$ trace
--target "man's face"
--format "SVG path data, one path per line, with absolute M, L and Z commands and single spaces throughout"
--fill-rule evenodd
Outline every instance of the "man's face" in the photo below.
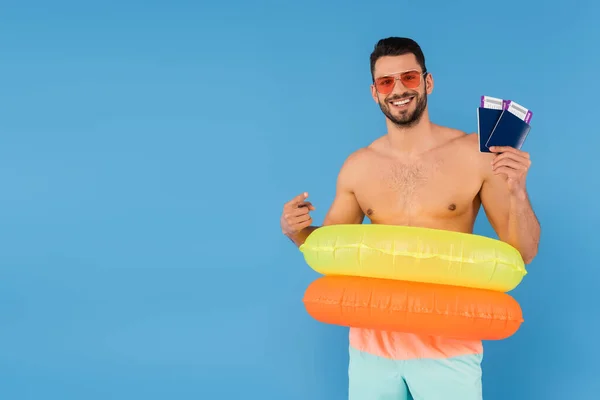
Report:
M 431 76 L 427 73 L 427 77 L 423 76 L 423 71 L 413 54 L 399 56 L 388 56 L 378 59 L 375 66 L 374 76 L 376 81 L 380 78 L 385 78 L 380 82 L 385 84 L 388 88 L 393 85 L 390 93 L 381 93 L 381 91 L 388 92 L 381 87 L 379 91 L 376 84 L 371 87 L 374 100 L 378 103 L 383 113 L 391 122 L 400 127 L 410 127 L 418 123 L 427 107 L 427 96 L 431 91 L 433 83 Z

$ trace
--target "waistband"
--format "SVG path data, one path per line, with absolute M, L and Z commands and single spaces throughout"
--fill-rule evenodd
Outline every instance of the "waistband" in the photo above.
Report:
M 406 333 L 378 331 L 377 330 L 358 328 L 350 328 L 349 337 L 350 346 L 360 351 L 391 359 L 400 360 L 427 358 L 433 359 L 448 358 L 471 354 L 483 354 L 483 345 L 481 340 L 463 340 L 446 338 L 434 336 L 424 336 Z

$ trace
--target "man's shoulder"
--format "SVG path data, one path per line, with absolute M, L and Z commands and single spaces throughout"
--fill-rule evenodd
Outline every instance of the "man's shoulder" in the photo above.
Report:
M 381 155 L 383 143 L 382 143 L 380 138 L 362 147 L 358 148 L 347 155 L 343 163 L 339 172 L 339 178 L 340 180 L 349 184 L 358 182 L 364 177 L 367 170 L 367 166 L 373 164 Z
M 354 173 L 361 169 L 361 166 L 365 164 L 373 155 L 373 150 L 369 146 L 365 146 L 357 149 L 350 153 L 345 159 L 342 166 L 341 172 L 351 173 L 350 172 Z
M 452 156 L 457 158 L 467 168 L 472 171 L 479 171 L 479 176 L 484 180 L 488 178 L 492 170 L 490 165 L 496 154 L 485 152 L 480 152 L 479 138 L 477 133 L 468 133 L 457 129 L 453 129 L 453 148 L 451 152 Z
M 494 154 L 480 151 L 479 142 L 479 138 L 477 133 L 469 133 L 460 129 L 445 127 L 439 127 L 441 133 L 446 139 L 446 152 L 450 157 L 458 160 L 462 163 L 469 164 L 469 168 L 474 168 L 483 171 L 487 171 L 490 164 L 494 157 Z
M 442 128 L 446 130 L 445 134 L 449 137 L 451 144 L 458 150 L 463 154 L 467 153 L 479 158 L 487 159 L 494 155 L 490 153 L 480 152 L 479 142 L 479 138 L 477 133 L 470 133 L 463 131 L 459 129 L 451 128 Z
M 479 153 L 479 144 L 478 135 L 475 133 L 468 133 L 463 131 L 457 130 L 457 137 L 456 141 L 459 146 L 465 151 L 475 153 Z
M 354 167 L 363 163 L 368 162 L 378 155 L 383 151 L 384 147 L 384 137 L 380 137 L 367 145 L 359 148 L 350 153 L 346 158 L 344 164 L 345 166 Z
M 478 140 L 476 133 L 468 133 L 460 129 L 444 126 L 437 125 L 436 128 L 441 134 L 450 144 L 463 147 L 467 150 L 471 148 L 477 148 L 477 144 Z

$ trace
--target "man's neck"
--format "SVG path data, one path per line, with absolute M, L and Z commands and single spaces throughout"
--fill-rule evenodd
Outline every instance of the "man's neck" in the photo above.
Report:
M 408 155 L 418 155 L 430 149 L 435 146 L 435 139 L 433 135 L 432 123 L 424 115 L 423 118 L 416 124 L 410 127 L 403 127 L 395 125 L 388 120 L 387 123 L 388 132 L 387 134 L 390 145 L 394 151 Z

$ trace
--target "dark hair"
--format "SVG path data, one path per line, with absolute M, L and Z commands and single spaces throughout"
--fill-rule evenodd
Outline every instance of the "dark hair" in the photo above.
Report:
M 425 57 L 419 45 L 413 40 L 409 38 L 397 37 L 390 37 L 379 40 L 376 44 L 373 51 L 370 56 L 371 77 L 374 79 L 375 62 L 381 57 L 388 56 L 398 56 L 406 54 L 414 54 L 423 72 L 426 72 Z

